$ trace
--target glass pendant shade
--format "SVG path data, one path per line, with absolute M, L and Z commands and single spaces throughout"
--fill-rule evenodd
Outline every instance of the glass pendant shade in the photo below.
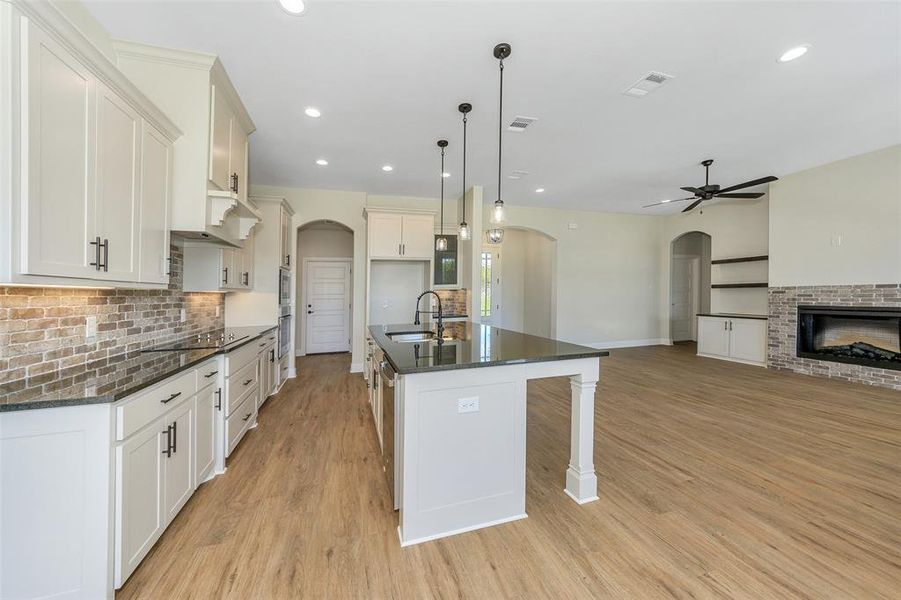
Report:
M 504 204 L 502 200 L 497 200 L 492 208 L 491 213 L 490 221 L 492 224 L 496 224 L 500 225 L 506 222 L 506 213 Z
M 439 237 L 436 239 L 436 243 L 435 247 L 436 251 L 446 251 L 448 246 L 447 238 L 443 237 Z
M 491 244 L 500 244 L 503 240 L 504 234 L 504 230 L 500 228 L 492 228 L 487 231 L 487 241 Z
M 471 236 L 470 226 L 464 221 L 460 223 L 458 230 L 458 235 L 460 240 L 469 240 Z

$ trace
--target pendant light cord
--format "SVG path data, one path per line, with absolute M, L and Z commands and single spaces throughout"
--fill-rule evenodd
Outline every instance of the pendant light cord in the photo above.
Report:
M 502 158 L 502 152 L 503 106 L 503 73 L 504 69 L 503 58 L 499 59 L 500 79 L 499 108 L 498 135 L 499 142 L 498 151 L 498 187 L 497 202 L 502 202 L 501 190 L 502 168 L 501 164 Z
M 462 199 L 463 203 L 462 218 L 462 223 L 465 223 L 465 204 L 466 182 L 466 159 L 467 137 L 467 115 L 464 111 L 463 116 L 463 166 L 462 170 L 463 188 L 463 192 Z
M 441 153 L 441 171 L 440 175 L 441 183 L 441 220 L 440 235 L 443 236 L 444 212 L 444 183 L 445 161 L 445 150 L 442 146 Z

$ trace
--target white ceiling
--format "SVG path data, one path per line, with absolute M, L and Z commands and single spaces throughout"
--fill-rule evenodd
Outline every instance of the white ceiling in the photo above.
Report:
M 494 44 L 506 40 L 514 50 L 505 63 L 505 122 L 517 114 L 540 119 L 524 133 L 505 133 L 504 173 L 519 169 L 532 173 L 519 181 L 504 178 L 504 198 L 508 203 L 638 213 L 675 212 L 676 204 L 643 211 L 642 204 L 685 196 L 678 187 L 703 183 L 700 159 L 715 157 L 712 181 L 724 186 L 771 174 L 781 175 L 901 142 L 901 4 L 894 2 L 465 2 L 352 2 L 309 0 L 305 17 L 290 17 L 273 1 L 156 2 L 86 2 L 89 9 L 115 37 L 219 54 L 258 128 L 251 140 L 251 178 L 255 183 L 364 191 L 376 194 L 438 196 L 439 161 L 436 139 L 448 138 L 449 196 L 459 195 L 462 133 L 457 103 L 471 101 L 467 182 L 486 186 L 486 202 L 496 199 L 497 62 L 492 55 Z M 676 77 L 653 94 L 639 100 L 620 93 L 652 69 Z M 800 42 L 813 45 L 809 54 L 794 62 L 780 65 L 775 58 Z M 303 108 L 312 104 L 324 113 L 318 121 L 304 116 Z M 379 168 L 386 162 L 396 167 L 389 175 Z M 320 156 L 330 162 L 326 168 L 314 164 Z

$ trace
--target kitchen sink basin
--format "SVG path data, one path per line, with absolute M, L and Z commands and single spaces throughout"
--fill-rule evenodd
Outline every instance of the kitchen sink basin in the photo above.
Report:
M 437 338 L 436 332 L 430 331 L 422 331 L 420 332 L 404 332 L 390 333 L 386 334 L 392 341 L 399 342 L 416 342 L 429 341 Z

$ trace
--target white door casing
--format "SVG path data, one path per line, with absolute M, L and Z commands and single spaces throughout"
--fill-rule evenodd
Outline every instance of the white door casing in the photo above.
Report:
M 305 344 L 305 354 L 350 351 L 350 336 L 351 258 L 333 259 L 310 258 L 303 261 L 303 305 L 301 306 L 302 326 Z
M 696 340 L 697 336 L 696 314 L 699 308 L 700 264 L 699 258 L 695 256 L 673 256 L 673 265 L 671 281 L 671 335 L 673 341 Z

